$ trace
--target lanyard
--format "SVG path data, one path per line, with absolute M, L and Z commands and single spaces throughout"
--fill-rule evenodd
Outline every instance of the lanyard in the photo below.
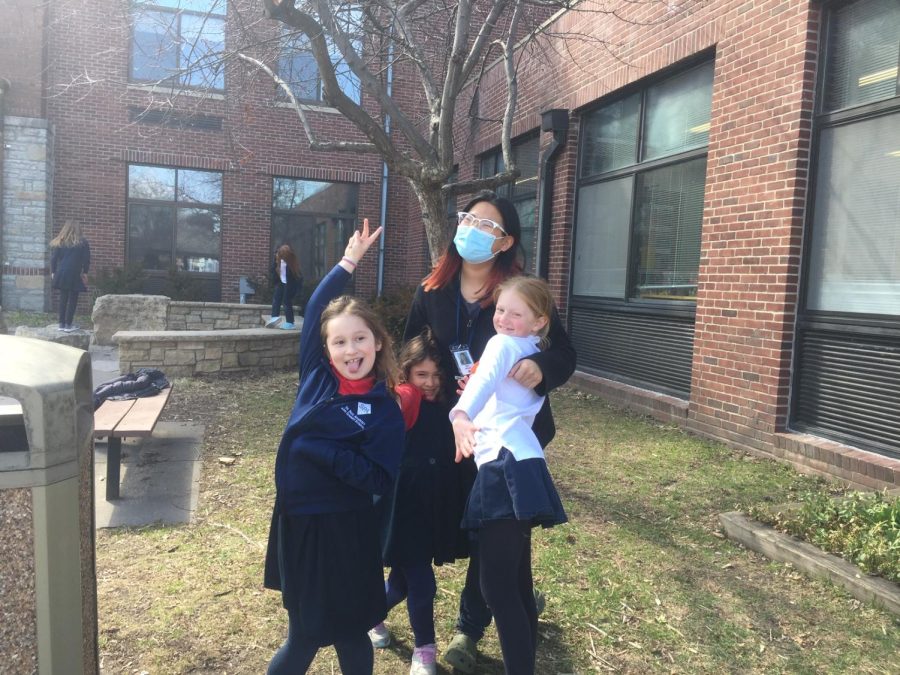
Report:
M 469 315 L 467 305 L 466 308 L 468 319 L 466 327 L 466 342 L 463 343 L 460 336 L 460 320 L 461 308 L 463 301 L 461 290 L 457 292 L 456 315 L 456 344 L 460 345 L 465 344 L 466 348 L 471 348 L 471 328 L 478 318 L 481 310 L 480 302 L 477 306 L 476 310 Z

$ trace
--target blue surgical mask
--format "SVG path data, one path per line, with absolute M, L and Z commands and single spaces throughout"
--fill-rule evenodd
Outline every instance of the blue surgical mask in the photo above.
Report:
M 494 258 L 498 254 L 493 252 L 492 248 L 496 238 L 492 235 L 470 226 L 459 225 L 453 240 L 457 250 L 464 261 L 474 264 L 484 263 Z

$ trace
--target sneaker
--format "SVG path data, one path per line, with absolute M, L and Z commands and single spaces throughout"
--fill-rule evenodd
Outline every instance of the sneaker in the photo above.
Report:
M 282 329 L 289 330 L 293 329 L 296 327 L 294 323 L 284 322 L 286 323 L 281 324 L 280 328 Z
M 280 316 L 272 316 L 265 321 L 265 327 L 267 328 L 271 327 L 275 327 L 281 320 Z
M 433 643 L 414 649 L 412 656 L 411 667 L 408 675 L 436 675 L 436 645 Z
M 383 622 L 381 622 L 370 630 L 368 631 L 368 635 L 373 647 L 381 649 L 388 647 L 391 642 L 391 635 L 389 630 Z
M 72 332 L 80 330 L 79 326 L 73 324 L 68 326 L 68 332 Z
M 465 674 L 471 674 L 475 672 L 475 668 L 477 655 L 477 642 L 470 637 L 462 633 L 457 633 L 451 641 L 444 655 L 444 660 L 454 668 Z

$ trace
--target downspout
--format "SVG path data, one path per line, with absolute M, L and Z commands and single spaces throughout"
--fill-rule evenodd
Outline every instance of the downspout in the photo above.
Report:
M 553 139 L 542 155 L 541 162 L 539 235 L 536 272 L 538 276 L 548 280 L 549 272 L 552 210 L 553 187 L 555 176 L 556 157 L 565 143 L 568 130 L 568 111 L 564 109 L 553 109 L 542 113 L 542 131 L 552 131 Z
M 4 196 L 5 148 L 6 150 L 5 134 L 6 95 L 10 87 L 10 82 L 4 78 L 0 78 L 0 261 L 4 256 L 4 251 L 2 247 L 3 234 L 6 224 L 4 206 Z M 0 284 L 0 306 L 2 306 L 2 284 Z
M 383 229 L 379 241 L 376 290 L 376 295 L 381 297 L 384 287 L 385 241 L 386 229 Z M 387 161 L 383 159 L 381 192 L 380 221 L 382 228 L 386 227 L 389 169 Z M 386 79 L 387 96 L 391 98 L 392 94 L 393 64 L 393 43 L 389 36 L 388 57 L 388 65 Z M 390 114 L 386 113 L 384 128 L 386 136 L 390 136 L 390 125 L 391 121 Z

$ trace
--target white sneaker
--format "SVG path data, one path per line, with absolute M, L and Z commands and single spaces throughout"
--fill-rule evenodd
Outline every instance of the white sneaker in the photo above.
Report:
M 370 630 L 368 632 L 369 638 L 374 648 L 382 649 L 388 647 L 391 642 L 391 635 L 389 630 L 383 622 L 381 622 Z
M 271 316 L 265 323 L 265 327 L 273 327 L 278 324 L 281 320 L 281 316 Z
M 436 645 L 433 643 L 420 647 L 416 647 L 413 652 L 410 671 L 410 675 L 436 675 Z

